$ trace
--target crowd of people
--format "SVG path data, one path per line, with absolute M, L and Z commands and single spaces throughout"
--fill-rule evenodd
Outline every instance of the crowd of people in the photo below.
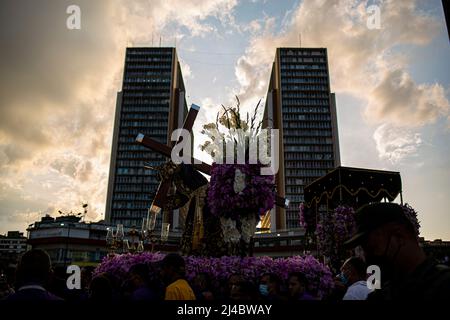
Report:
M 23 255 L 16 270 L 14 284 L 10 285 L 3 275 L 0 279 L 0 298 L 9 301 L 91 301 L 98 302 L 133 301 L 137 302 L 171 300 L 226 301 L 290 301 L 327 299 L 333 301 L 344 300 L 450 300 L 450 268 L 426 256 L 419 244 L 410 223 L 398 205 L 387 203 L 380 203 L 366 206 L 358 210 L 356 218 L 358 227 L 356 234 L 345 243 L 349 249 L 359 245 L 363 250 L 364 256 L 352 256 L 344 262 L 335 278 L 334 292 L 325 297 L 320 297 L 319 293 L 302 272 L 291 273 L 286 282 L 273 273 L 265 273 L 256 281 L 250 281 L 238 273 L 230 275 L 223 283 L 214 282 L 207 273 L 199 273 L 190 283 L 185 278 L 185 259 L 177 253 L 167 254 L 163 260 L 154 265 L 138 264 L 132 266 L 125 281 L 120 282 L 111 274 L 104 273 L 93 276 L 93 268 L 84 268 L 81 275 L 81 288 L 68 290 L 64 276 L 52 270 L 50 258 L 45 251 L 38 249 L 30 250 Z M 373 290 L 367 283 L 367 269 L 368 265 L 377 265 L 381 271 L 380 288 Z

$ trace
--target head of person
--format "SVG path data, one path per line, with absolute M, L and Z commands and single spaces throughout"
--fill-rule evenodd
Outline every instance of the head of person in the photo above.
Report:
M 294 272 L 289 275 L 288 280 L 288 289 L 290 297 L 295 299 L 296 298 L 301 297 L 306 290 L 307 286 L 307 279 L 304 273 L 298 272 Z
M 194 287 L 201 291 L 209 289 L 211 281 L 209 275 L 206 273 L 198 273 L 193 280 L 193 283 Z
M 161 262 L 161 275 L 162 279 L 165 284 L 169 284 L 185 276 L 185 262 L 184 258 L 180 255 L 175 253 L 170 253 L 165 256 Z
M 280 278 L 275 274 L 271 273 L 266 273 L 261 276 L 259 286 L 259 291 L 262 296 L 274 295 L 278 294 L 280 290 L 281 282 Z
M 258 298 L 258 290 L 254 283 L 253 283 L 249 281 L 241 281 L 239 282 L 233 286 L 230 292 L 230 299 L 233 300 L 243 301 L 248 301 L 257 300 Z
M 148 265 L 143 263 L 139 263 L 139 264 L 134 265 L 130 268 L 129 273 L 129 278 L 131 285 L 135 288 L 136 288 L 148 285 L 150 281 L 149 277 L 150 271 Z
M 227 284 L 228 288 L 228 291 L 231 292 L 232 288 L 236 285 L 242 281 L 243 281 L 243 276 L 237 273 L 233 273 L 235 274 L 231 274 L 228 278 Z
M 425 256 L 419 245 L 416 233 L 413 224 L 406 216 L 401 206 L 394 203 L 376 203 L 363 206 L 357 210 L 356 215 L 357 230 L 353 237 L 346 241 L 345 244 L 348 248 L 353 248 L 360 245 L 364 252 L 365 261 L 368 266 L 377 265 L 380 269 L 382 276 L 382 281 L 391 280 L 403 272 L 407 272 L 409 268 L 413 267 L 423 260 Z
M 110 301 L 112 298 L 113 291 L 113 287 L 111 282 L 107 274 L 100 274 L 96 276 L 92 279 L 92 280 L 89 287 L 89 297 L 91 300 L 100 301 Z
M 27 284 L 31 284 L 46 285 L 48 282 L 52 273 L 51 265 L 51 261 L 49 256 L 44 250 L 38 249 L 32 249 L 32 250 L 25 252 L 22 256 L 17 266 L 16 276 L 16 280 L 19 286 Z
M 344 285 L 349 286 L 359 281 L 366 280 L 367 276 L 367 270 L 366 265 L 363 259 L 359 257 L 350 257 L 345 261 L 340 269 L 341 273 L 340 274 L 340 280 Z

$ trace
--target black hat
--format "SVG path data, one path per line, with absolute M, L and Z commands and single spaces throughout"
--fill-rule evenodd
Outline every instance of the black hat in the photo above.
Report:
M 411 223 L 406 216 L 401 206 L 395 203 L 373 203 L 371 204 L 365 205 L 358 209 L 355 215 L 356 219 L 357 230 L 351 238 L 344 242 L 345 247 L 352 248 L 360 244 L 363 238 L 371 232 L 379 227 L 391 222 L 397 222 L 411 226 Z

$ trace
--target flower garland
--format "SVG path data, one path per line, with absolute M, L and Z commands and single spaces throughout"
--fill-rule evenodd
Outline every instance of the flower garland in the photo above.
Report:
M 315 258 L 311 256 L 307 256 L 303 257 L 297 256 L 286 258 L 273 259 L 269 257 L 246 257 L 242 258 L 233 256 L 224 256 L 220 258 L 214 258 L 189 256 L 185 257 L 186 265 L 186 276 L 189 281 L 193 280 L 198 273 L 207 273 L 211 278 L 213 283 L 219 284 L 227 280 L 229 276 L 235 273 L 240 273 L 246 280 L 257 282 L 263 274 L 269 272 L 277 274 L 283 281 L 287 281 L 288 275 L 292 272 L 300 272 L 304 273 L 310 284 L 310 288 L 317 293 L 319 297 L 326 297 L 331 291 L 334 284 L 330 269 Z M 128 271 L 134 264 L 141 263 L 148 264 L 151 268 L 151 278 L 157 277 L 157 271 L 154 266 L 156 262 L 163 258 L 165 254 L 157 253 L 150 253 L 146 252 L 141 254 L 129 254 L 117 255 L 111 258 L 105 258 L 102 263 L 98 266 L 94 272 L 94 276 L 103 273 L 107 273 L 113 275 L 121 284 L 128 276 Z
M 247 113 L 246 121 L 241 118 L 240 101 L 236 96 L 237 103 L 236 107 L 228 107 L 222 106 L 223 112 L 217 114 L 216 122 L 203 125 L 202 134 L 206 135 L 208 139 L 200 146 L 201 150 L 206 152 L 212 157 L 213 161 L 211 172 L 210 186 L 208 192 L 208 201 L 210 210 L 213 215 L 238 221 L 244 215 L 254 214 L 259 220 L 259 216 L 264 214 L 274 206 L 275 198 L 275 190 L 274 175 L 261 175 L 262 166 L 260 162 L 256 164 L 250 164 L 249 153 L 250 145 L 256 145 L 263 150 L 264 146 L 257 144 L 260 137 L 270 138 L 262 135 L 262 121 L 257 121 L 258 111 L 261 101 L 257 105 L 252 116 Z M 224 164 L 231 159 L 226 159 L 224 150 L 228 148 L 227 143 L 231 143 L 234 148 L 234 159 L 233 164 Z M 238 159 L 243 162 L 237 162 L 237 149 L 245 151 L 245 159 Z
M 319 254 L 328 258 L 333 266 L 338 267 L 342 260 L 346 257 L 346 253 L 343 247 L 343 243 L 354 234 L 356 229 L 355 212 L 352 207 L 344 206 L 339 206 L 331 213 L 325 213 L 321 218 L 316 227 L 317 243 Z
M 259 216 L 264 214 L 274 206 L 275 199 L 274 190 L 274 177 L 271 175 L 265 176 L 260 174 L 261 165 L 256 165 L 244 164 L 242 165 L 212 164 L 210 186 L 208 190 L 208 203 L 212 214 L 237 220 L 243 215 L 251 213 Z M 244 187 L 237 193 L 234 187 L 235 171 L 238 170 L 244 174 L 246 179 Z
M 420 228 L 421 226 L 417 216 L 418 215 L 415 209 L 414 209 L 407 203 L 405 203 L 402 207 L 405 214 L 405 215 L 411 223 L 414 229 L 416 236 L 419 237 L 420 233 Z

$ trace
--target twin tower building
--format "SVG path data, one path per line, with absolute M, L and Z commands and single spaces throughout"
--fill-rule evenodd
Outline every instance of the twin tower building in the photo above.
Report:
M 156 171 L 144 169 L 144 161 L 155 166 L 164 163 L 167 159 L 161 155 L 137 144 L 134 139 L 140 132 L 168 145 L 172 131 L 182 127 L 188 107 L 186 103 L 183 77 L 175 48 L 151 47 L 131 47 L 126 50 L 122 89 L 117 95 L 111 159 L 107 197 L 105 218 L 108 223 L 139 227 L 146 216 L 159 184 Z M 340 165 L 335 96 L 330 90 L 330 84 L 327 52 L 326 48 L 277 48 L 271 74 L 264 112 L 270 126 L 280 132 L 279 168 L 276 178 L 277 193 L 290 200 L 289 209 L 273 208 L 271 215 L 271 231 L 298 228 L 299 205 L 303 200 L 304 187 L 313 181 Z M 175 213 L 171 218 L 173 229 L 178 227 L 177 214 Z

